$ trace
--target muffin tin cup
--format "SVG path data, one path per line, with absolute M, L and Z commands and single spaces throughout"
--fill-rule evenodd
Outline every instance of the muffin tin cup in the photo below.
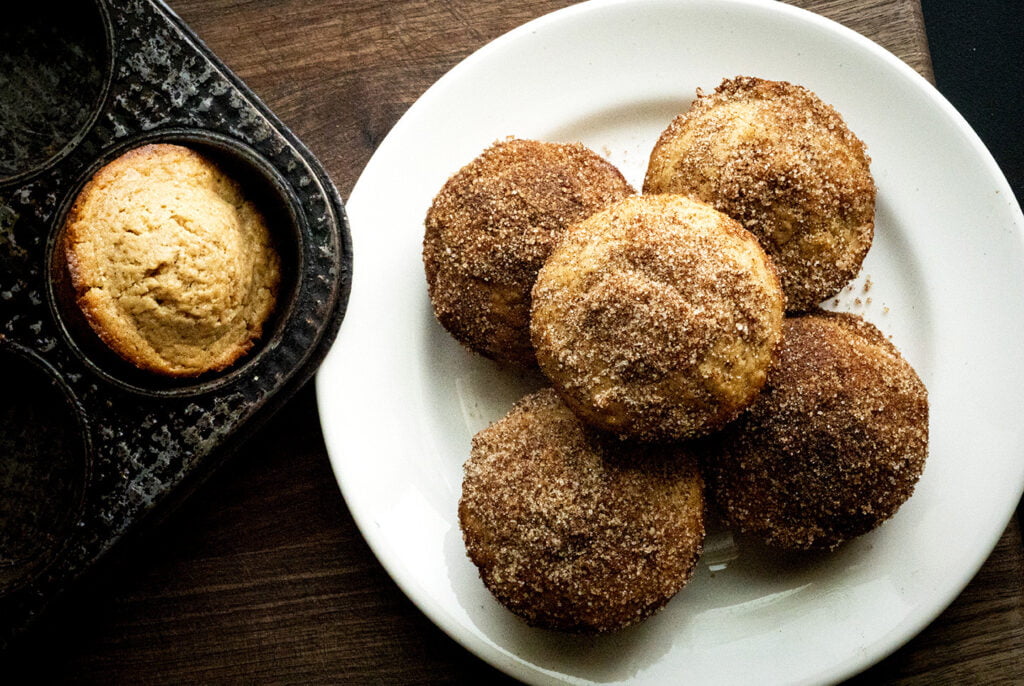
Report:
M 68 344 L 95 374 L 128 391 L 164 397 L 195 395 L 210 392 L 250 373 L 251 368 L 258 365 L 268 350 L 280 348 L 287 336 L 297 333 L 284 327 L 292 319 L 302 295 L 311 288 L 305 281 L 317 278 L 313 272 L 304 270 L 309 257 L 304 254 L 306 221 L 295 192 L 270 162 L 243 142 L 218 134 L 195 129 L 169 129 L 145 133 L 113 147 L 86 169 L 66 195 L 55 218 L 46 251 L 51 277 L 47 282 L 47 293 L 53 316 Z M 215 162 L 233 179 L 238 181 L 265 217 L 281 261 L 281 280 L 275 308 L 253 348 L 237 362 L 222 371 L 207 373 L 194 378 L 176 378 L 160 376 L 141 370 L 117 356 L 90 327 L 76 302 L 66 261 L 63 239 L 66 219 L 81 190 L 99 169 L 132 149 L 155 143 L 169 143 L 193 148 Z
M 0 373 L 12 388 L 21 388 L 21 393 L 0 396 L 0 420 L 5 427 L 0 436 L 0 595 L 15 591 L 45 571 L 48 564 L 59 555 L 69 536 L 69 529 L 81 514 L 90 471 L 92 451 L 86 428 L 85 413 L 56 371 L 34 352 L 0 337 Z
M 20 4 L 8 10 L 0 30 L 0 71 L 6 77 L 0 88 L 0 153 L 0 184 L 22 181 L 51 167 L 72 151 L 95 123 L 108 93 L 114 69 L 112 24 L 105 3 L 88 0 L 69 2 L 58 0 L 35 0 L 30 7 Z
M 8 435 L 40 437 L 0 458 L 0 483 L 7 506 L 0 532 L 8 557 L 0 557 L 0 647 L 6 644 L 126 535 L 138 532 L 154 513 L 181 499 L 312 376 L 339 328 L 350 288 L 351 244 L 341 201 L 322 166 L 255 96 L 214 57 L 165 6 L 153 0 L 74 2 L 45 2 L 34 9 L 19 8 L 9 31 L 43 31 L 48 18 L 63 8 L 79 19 L 83 34 L 68 34 L 95 82 L 67 118 L 69 130 L 58 131 L 48 149 L 45 141 L 24 146 L 23 162 L 0 171 L 0 366 L 12 369 L 0 422 L 31 423 L 31 433 L 0 426 Z M 113 353 L 92 330 L 76 304 L 63 251 L 63 224 L 79 192 L 98 169 L 127 151 L 154 142 L 189 146 L 215 160 L 264 214 L 281 259 L 282 280 L 275 309 L 253 349 L 227 369 L 183 380 L 140 371 Z M 26 65 L 38 71 L 32 107 L 51 105 L 58 96 L 43 91 L 66 83 L 64 63 Z M 21 125 L 28 113 L 0 111 L 0 137 Z M 40 507 L 36 489 L 49 480 L 56 488 L 52 507 Z M 0 46 L 0 64 L 17 62 L 20 48 Z M 55 472 L 41 469 L 39 455 L 60 453 Z M 58 409 L 49 415 L 38 409 L 46 404 Z M 56 50 L 55 61 L 68 58 Z

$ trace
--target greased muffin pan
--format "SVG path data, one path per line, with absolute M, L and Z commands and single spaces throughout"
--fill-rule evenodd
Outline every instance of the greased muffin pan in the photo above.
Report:
M 39 0 L 14 8 L 0 29 L 0 202 L 0 377 L 5 380 L 0 392 L 0 647 L 4 646 L 56 596 L 161 505 L 180 498 L 312 375 L 341 325 L 350 285 L 351 245 L 341 200 L 323 168 L 258 99 L 214 57 L 167 7 L 154 0 Z M 130 149 L 155 142 L 185 144 L 218 162 L 265 215 L 280 256 L 282 277 L 275 311 L 254 348 L 228 369 L 189 379 L 164 377 L 135 368 L 110 351 L 90 328 L 77 306 L 61 249 L 61 226 L 77 194 L 97 170 Z

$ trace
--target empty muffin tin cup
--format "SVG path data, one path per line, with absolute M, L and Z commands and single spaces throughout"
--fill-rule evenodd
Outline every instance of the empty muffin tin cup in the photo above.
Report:
M 4 9 L 5 17 L 0 23 L 0 119 L 0 184 L 19 179 L 47 168 L 74 148 L 96 118 L 109 86 L 112 70 L 111 47 L 104 7 L 94 2 L 79 0 L 35 0 L 27 3 L 16 3 Z
M 42 573 L 63 547 L 81 511 L 91 460 L 91 451 L 82 411 L 54 369 L 31 351 L 0 337 L 0 373 L 7 382 L 0 398 L 0 595 L 20 586 Z
M 259 361 L 264 352 L 278 345 L 295 306 L 297 275 L 302 273 L 302 240 L 304 220 L 294 193 L 274 167 L 261 156 L 245 145 L 228 137 L 204 131 L 171 130 L 152 133 L 119 145 L 89 167 L 68 194 L 57 213 L 48 248 L 48 261 L 51 271 L 49 293 L 53 311 L 62 331 L 72 348 L 93 371 L 110 382 L 132 392 L 160 396 L 185 396 L 208 392 L 222 387 L 243 375 Z M 139 369 L 113 352 L 92 329 L 77 303 L 66 260 L 63 242 L 64 223 L 78 194 L 99 169 L 130 150 L 152 143 L 169 143 L 189 147 L 217 163 L 228 176 L 238 182 L 246 198 L 254 203 L 264 216 L 280 261 L 281 277 L 274 310 L 264 325 L 262 334 L 251 349 L 225 370 L 205 373 L 193 378 L 175 378 Z

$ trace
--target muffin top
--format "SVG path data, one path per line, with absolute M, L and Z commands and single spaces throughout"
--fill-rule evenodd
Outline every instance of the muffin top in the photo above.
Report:
M 80 192 L 66 220 L 63 240 L 67 264 L 79 306 L 93 330 L 117 354 L 141 369 L 169 376 L 188 377 L 226 368 L 251 348 L 273 308 L 280 277 L 279 259 L 262 215 L 243 194 L 240 186 L 212 161 L 188 147 L 155 143 L 132 150 L 100 169 Z
M 590 425 L 625 436 L 645 440 L 673 440 L 700 436 L 721 427 L 748 405 L 764 384 L 775 347 L 781 335 L 784 301 L 775 270 L 755 238 L 735 221 L 703 203 L 678 195 L 632 196 L 571 227 L 542 268 L 533 292 L 532 333 L 539 365 L 568 404 Z
M 772 546 L 791 549 L 831 549 L 874 528 L 893 515 L 910 496 L 923 470 L 928 450 L 928 393 L 917 374 L 888 339 L 873 325 L 854 314 L 817 311 L 785 320 L 783 340 L 765 388 L 750 409 L 707 444 L 706 467 L 712 495 L 728 522 Z
M 496 142 L 450 178 L 436 196 L 426 216 L 423 258 L 430 296 L 438 321 L 462 344 L 490 358 L 527 367 L 535 365 L 529 332 L 530 293 L 537 273 L 555 243 L 571 224 L 634 192 L 619 170 L 580 143 L 563 144 L 511 138 Z
M 589 429 L 569 410 L 550 387 L 521 399 L 505 417 L 474 436 L 470 459 L 466 463 L 458 516 L 469 556 L 477 566 L 485 584 L 502 604 L 534 626 L 585 633 L 610 631 L 636 623 L 659 609 L 690 579 L 704 543 L 704 488 L 693 452 L 685 445 L 664 446 L 629 442 Z
M 652 152 L 644 184 L 644 193 L 681 193 L 700 199 L 732 217 L 757 236 L 778 269 L 789 311 L 804 311 L 834 295 L 857 274 L 873 240 L 875 189 L 865 145 L 851 132 L 838 112 L 804 87 L 785 82 L 746 77 L 725 80 L 711 95 L 701 92 L 689 110 L 676 117 L 660 137 Z

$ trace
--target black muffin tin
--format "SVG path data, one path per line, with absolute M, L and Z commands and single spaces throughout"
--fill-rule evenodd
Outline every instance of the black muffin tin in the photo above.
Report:
M 0 380 L 0 648 L 6 645 L 58 594 L 159 509 L 189 490 L 310 377 L 328 350 L 343 317 L 350 282 L 351 245 L 341 200 L 324 170 L 288 129 L 213 55 L 165 5 L 152 0 L 35 0 L 6 9 L 0 28 Z M 88 327 L 74 302 L 60 248 L 62 222 L 76 195 L 96 170 L 126 151 L 154 141 L 186 144 L 215 158 L 265 213 L 282 259 L 283 280 L 276 311 L 255 348 L 229 369 L 185 381 L 141 372 L 112 353 Z

